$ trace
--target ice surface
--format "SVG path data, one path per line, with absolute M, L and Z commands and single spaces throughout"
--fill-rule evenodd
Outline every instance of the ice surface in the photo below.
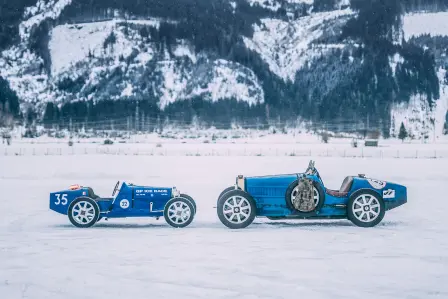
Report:
M 325 183 L 331 188 L 338 188 L 346 175 L 364 173 L 372 177 L 397 182 L 408 186 L 409 203 L 388 213 L 380 226 L 369 229 L 355 227 L 348 221 L 270 221 L 259 218 L 245 230 L 231 231 L 220 223 L 213 207 L 220 192 L 233 183 L 237 174 L 256 175 L 299 172 L 305 170 L 309 158 L 287 157 L 152 157 L 133 156 L 84 155 L 39 157 L 29 156 L 0 156 L 0 188 L 2 195 L 0 202 L 0 298 L 64 299 L 69 298 L 196 298 L 342 298 L 346 299 L 411 298 L 448 298 L 448 220 L 445 200 L 448 160 L 390 159 L 342 159 L 313 157 Z M 101 222 L 89 229 L 74 229 L 65 216 L 51 212 L 48 207 L 49 192 L 63 189 L 74 183 L 92 186 L 97 194 L 109 196 L 117 179 L 139 184 L 174 186 L 196 198 L 199 213 L 192 225 L 184 229 L 173 229 L 161 219 L 118 219 Z

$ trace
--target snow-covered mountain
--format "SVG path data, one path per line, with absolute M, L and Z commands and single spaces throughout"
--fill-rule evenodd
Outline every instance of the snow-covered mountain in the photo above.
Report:
M 437 67 L 437 76 L 439 81 L 440 91 L 440 97 L 435 103 L 433 107 L 430 107 L 425 97 L 419 94 L 413 95 L 408 103 L 400 103 L 394 104 L 391 108 L 391 116 L 392 120 L 391 131 L 392 135 L 398 135 L 399 129 L 402 122 L 409 133 L 417 139 L 430 139 L 437 138 L 443 135 L 448 111 L 448 74 L 447 70 L 448 64 L 448 46 L 440 44 L 434 47 L 439 56 Z M 448 29 L 447 25 L 448 19 L 448 12 L 420 12 L 405 14 L 403 21 L 403 31 L 404 39 L 408 42 L 417 39 L 422 36 L 428 36 L 431 40 L 437 38 L 445 38 L 448 42 Z M 428 49 L 424 42 L 422 44 L 423 48 Z
M 216 0 L 208 2 L 193 0 L 178 2 L 170 0 L 157 4 L 131 0 L 110 2 L 99 0 L 93 4 L 86 0 L 34 0 L 34 5 L 24 7 L 18 26 L 18 41 L 7 46 L 0 54 L 0 76 L 7 80 L 20 99 L 21 109 L 25 114 L 32 107 L 42 118 L 52 103 L 66 118 L 81 118 L 84 110 L 67 105 L 91 102 L 89 110 L 98 103 L 121 101 L 148 103 L 138 112 L 169 118 L 174 114 L 186 122 L 194 115 L 218 122 L 233 118 L 266 123 L 281 118 L 284 123 L 299 116 L 332 129 L 343 129 L 366 121 L 386 134 L 390 132 L 395 136 L 402 121 L 418 138 L 432 132 L 439 136 L 445 127 L 446 102 L 446 70 L 439 60 L 434 67 L 427 48 L 415 40 L 419 35 L 427 33 L 446 35 L 441 24 L 448 18 L 443 12 L 400 15 L 395 4 L 373 1 L 373 5 L 364 5 L 361 1 L 333 0 Z M 57 112 L 46 121 L 58 123 L 60 116 Z M 116 109 L 108 107 L 107 115 L 113 118 Z M 102 117 L 102 109 L 87 117 Z M 134 112 L 133 103 L 121 114 Z M 434 68 L 433 73 L 425 71 L 429 65 Z M 423 84 L 408 83 L 419 79 Z M 415 52 L 413 44 L 423 50 Z M 378 19 L 370 17 L 383 13 Z

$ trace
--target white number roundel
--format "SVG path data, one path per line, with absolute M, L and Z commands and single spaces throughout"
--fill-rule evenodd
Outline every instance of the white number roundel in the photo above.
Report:
M 124 209 L 127 209 L 129 206 L 129 201 L 126 199 L 124 199 L 120 201 L 120 207 Z
M 371 186 L 376 189 L 381 189 L 385 187 L 386 186 L 386 182 L 374 179 L 367 179 Z

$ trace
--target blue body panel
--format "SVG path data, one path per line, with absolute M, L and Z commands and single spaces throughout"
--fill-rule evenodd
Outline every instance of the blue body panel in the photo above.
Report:
M 288 186 L 305 174 L 298 173 L 296 174 L 286 174 L 266 176 L 248 177 L 244 178 L 245 191 L 251 195 L 256 202 L 257 210 L 257 216 L 307 218 L 330 218 L 339 219 L 347 217 L 347 205 L 350 197 L 353 193 L 362 189 L 367 189 L 376 192 L 379 197 L 383 199 L 387 210 L 395 208 L 407 202 L 407 191 L 406 187 L 395 183 L 372 180 L 361 176 L 353 177 L 353 182 L 346 196 L 340 197 L 336 197 L 328 194 L 319 173 L 312 176 L 306 176 L 319 184 L 323 192 L 324 198 L 324 203 L 321 209 L 313 215 L 304 217 L 303 214 L 289 207 L 286 202 L 286 197 Z
M 163 212 L 166 204 L 173 196 L 172 188 L 162 187 L 155 187 L 139 186 L 123 183 L 115 198 L 92 198 L 98 205 L 101 217 L 114 218 L 141 217 L 159 217 L 163 216 Z M 76 198 L 83 197 L 89 197 L 89 192 L 88 188 L 83 188 L 76 190 L 66 190 L 50 193 L 50 209 L 61 214 L 67 215 L 69 206 Z

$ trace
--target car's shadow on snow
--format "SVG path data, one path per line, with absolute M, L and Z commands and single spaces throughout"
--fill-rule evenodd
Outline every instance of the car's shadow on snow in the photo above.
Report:
M 256 229 L 266 229 L 273 228 L 271 229 L 290 228 L 326 228 L 351 227 L 359 228 L 349 221 L 345 220 L 312 221 L 306 221 L 296 222 L 292 220 L 287 221 L 285 220 L 254 222 L 248 227 L 241 230 Z M 89 229 L 176 229 L 163 222 L 159 224 L 149 223 L 130 223 L 102 222 L 94 225 Z M 219 222 L 198 222 L 190 224 L 188 227 L 180 229 L 219 229 L 230 230 Z M 395 221 L 384 221 L 375 226 L 378 228 L 390 228 L 400 226 L 406 226 L 405 222 Z M 52 226 L 56 228 L 74 228 L 73 224 L 60 224 Z
M 255 222 L 252 224 L 253 226 L 274 227 L 295 227 L 299 228 L 314 227 L 358 227 L 351 222 L 347 220 L 331 220 L 319 221 L 301 220 L 304 222 L 293 222 L 294 220 L 287 221 L 282 220 L 273 221 L 259 222 Z M 392 227 L 406 225 L 402 222 L 398 221 L 384 221 L 375 226 L 377 227 Z
M 88 229 L 147 229 L 164 228 L 171 227 L 166 224 L 160 223 L 162 224 L 147 224 L 127 223 L 103 223 L 99 224 L 96 224 Z M 54 225 L 54 227 L 59 228 L 77 228 L 70 224 L 61 224 L 59 225 Z

